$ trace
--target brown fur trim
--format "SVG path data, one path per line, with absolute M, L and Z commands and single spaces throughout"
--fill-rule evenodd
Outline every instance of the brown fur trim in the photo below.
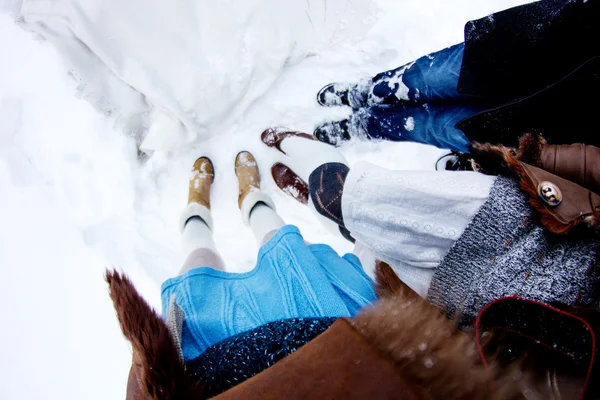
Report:
M 390 266 L 387 263 L 377 260 L 375 270 L 375 280 L 376 284 L 375 291 L 380 299 L 393 297 L 396 296 L 418 297 L 420 296 L 403 282 L 400 279 Z
M 519 143 L 519 149 L 517 153 L 517 159 L 527 164 L 539 167 L 541 166 L 541 154 L 543 146 L 547 144 L 546 140 L 539 135 L 535 135 L 530 133 L 527 133 L 520 138 Z
M 542 136 L 528 133 L 519 138 L 519 149 L 508 148 L 500 145 L 483 144 L 475 142 L 469 146 L 473 160 L 482 172 L 495 175 L 504 174 L 510 171 L 507 161 L 508 158 L 514 158 L 527 164 L 539 167 L 541 163 L 540 159 L 543 146 L 547 144 L 546 140 Z
M 474 162 L 477 166 L 477 170 L 480 172 L 492 175 L 511 175 L 512 172 L 507 164 L 507 159 L 517 154 L 514 150 L 505 147 L 488 144 L 472 143 L 470 146 L 470 152 Z
M 110 288 L 110 296 L 113 302 L 123 334 L 132 344 L 134 361 L 130 379 L 136 379 L 140 391 L 135 398 L 170 400 L 171 399 L 202 399 L 202 386 L 198 383 L 193 383 L 185 371 L 184 365 L 181 364 L 177 350 L 171 338 L 166 324 L 146 302 L 137 291 L 128 277 L 115 271 L 106 270 L 105 278 Z
M 419 297 L 397 296 L 381 300 L 373 306 L 364 310 L 350 321 L 357 331 L 372 345 L 384 354 L 392 359 L 402 374 L 410 380 L 426 390 L 432 399 L 513 399 L 520 398 L 519 392 L 530 382 L 515 368 L 508 368 L 502 372 L 492 364 L 487 370 L 482 364 L 475 344 L 471 337 L 460 331 L 436 308 Z
M 585 226 L 589 229 L 593 230 L 596 234 L 600 234 L 600 211 L 596 211 L 593 215 L 589 215 L 582 218 L 581 223 L 581 224 Z

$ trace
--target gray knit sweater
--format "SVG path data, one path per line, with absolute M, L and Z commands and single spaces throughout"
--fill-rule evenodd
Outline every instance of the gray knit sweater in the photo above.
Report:
M 598 240 L 590 238 L 579 239 L 549 234 L 541 227 L 527 202 L 525 195 L 521 193 L 515 180 L 499 176 L 492 188 L 488 199 L 436 270 L 427 298 L 435 305 L 445 310 L 449 317 L 455 319 L 464 326 L 473 322 L 479 311 L 487 304 L 504 296 L 519 296 L 547 303 L 558 302 L 570 305 L 594 305 L 598 303 L 599 295 L 597 288 L 600 277 L 598 263 Z

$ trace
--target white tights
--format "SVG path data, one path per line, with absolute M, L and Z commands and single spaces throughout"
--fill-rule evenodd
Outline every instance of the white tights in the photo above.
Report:
M 225 271 L 225 265 L 215 245 L 212 232 L 206 223 L 199 217 L 192 217 L 186 223 L 182 237 L 182 250 L 184 254 L 189 254 L 178 275 L 180 275 L 200 266 L 208 266 L 218 270 Z M 264 203 L 259 202 L 252 209 L 250 216 L 250 226 L 259 245 L 266 243 L 273 235 L 278 230 L 286 224 L 277 213 Z
M 315 169 L 324 164 L 329 163 L 341 163 L 347 165 L 349 164 L 341 152 L 336 148 L 330 145 L 314 140 L 292 136 L 284 139 L 281 143 L 281 148 L 286 154 L 288 158 L 285 162 L 295 173 L 308 183 L 310 175 Z

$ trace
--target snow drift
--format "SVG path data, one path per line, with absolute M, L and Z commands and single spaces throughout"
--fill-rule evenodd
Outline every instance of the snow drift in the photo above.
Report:
M 258 98 L 268 90 L 286 64 L 295 62 L 307 55 L 346 39 L 359 37 L 372 25 L 374 8 L 370 0 L 355 2 L 348 0 L 186 0 L 171 2 L 156 0 L 103 1 L 49 0 L 42 1 L 24 0 L 20 9 L 20 18 L 25 26 L 52 42 L 71 66 L 71 75 L 79 81 L 78 92 L 104 113 L 115 116 L 118 127 L 138 137 L 144 150 L 171 150 L 220 130 L 232 123 Z

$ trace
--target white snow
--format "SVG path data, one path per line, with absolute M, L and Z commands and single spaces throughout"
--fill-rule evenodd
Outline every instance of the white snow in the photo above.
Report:
M 285 187 L 284 191 L 289 195 L 295 198 L 299 198 L 300 194 L 299 189 L 293 186 L 287 186 L 289 187 Z
M 348 39 L 362 36 L 371 26 L 377 9 L 371 0 L 354 1 L 350 0 L 267 0 L 201 0 L 155 1 L 149 7 L 147 0 L 110 0 L 94 1 L 72 0 L 52 0 L 51 4 L 34 0 L 23 0 L 20 19 L 25 27 L 42 35 L 59 48 L 73 75 L 78 78 L 78 92 L 98 108 L 114 116 L 117 125 L 127 132 L 134 132 L 140 136 L 141 147 L 146 150 L 175 150 L 194 141 L 212 136 L 215 130 L 229 129 L 232 123 L 246 112 L 251 105 L 271 87 L 285 66 Z
M 396 90 L 395 95 L 398 99 L 402 101 L 406 101 L 410 100 L 409 95 L 409 87 L 405 85 L 402 79 L 404 72 L 415 64 L 412 62 L 405 66 L 394 76 L 388 81 L 388 86 L 393 90 L 397 84 L 398 88 Z
M 415 122 L 414 117 L 410 116 L 412 117 L 407 117 L 405 120 L 404 128 L 408 131 L 413 131 L 415 128 Z
M 102 277 L 104 267 L 115 267 L 125 270 L 151 304 L 160 310 L 160 283 L 180 268 L 178 216 L 186 201 L 190 170 L 195 159 L 203 154 L 213 160 L 216 177 L 212 195 L 216 243 L 231 271 L 245 271 L 253 267 L 257 250 L 251 232 L 243 226 L 237 206 L 237 184 L 234 173 L 234 158 L 241 149 L 254 153 L 263 175 L 263 188 L 271 193 L 284 220 L 299 226 L 308 242 L 326 242 L 342 253 L 353 250 L 351 244 L 320 226 L 307 208 L 277 189 L 268 172 L 274 162 L 285 160 L 282 154 L 261 144 L 259 135 L 267 126 L 280 125 L 309 132 L 325 119 L 344 118 L 349 110 L 318 107 L 314 96 L 322 86 L 333 81 L 354 81 L 403 64 L 421 56 L 461 41 L 465 21 L 524 1 L 514 0 L 484 0 L 477 2 L 462 0 L 376 0 L 381 10 L 374 28 L 356 45 L 335 45 L 294 65 L 285 67 L 268 92 L 254 103 L 233 127 L 215 132 L 210 139 L 171 153 L 157 152 L 147 161 L 139 161 L 135 141 L 113 130 L 113 124 L 86 102 L 73 97 L 77 84 L 67 73 L 68 69 L 49 42 L 35 41 L 31 34 L 20 29 L 6 12 L 14 10 L 15 1 L 0 3 L 0 158 L 0 264 L 2 268 L 0 295 L 5 307 L 1 334 L 0 367 L 4 399 L 123 399 L 131 353 L 122 337 Z M 431 169 L 441 150 L 412 143 L 359 142 L 346 145 L 342 150 L 351 164 L 359 159 L 398 169 Z M 224 101 L 216 96 L 211 102 Z

